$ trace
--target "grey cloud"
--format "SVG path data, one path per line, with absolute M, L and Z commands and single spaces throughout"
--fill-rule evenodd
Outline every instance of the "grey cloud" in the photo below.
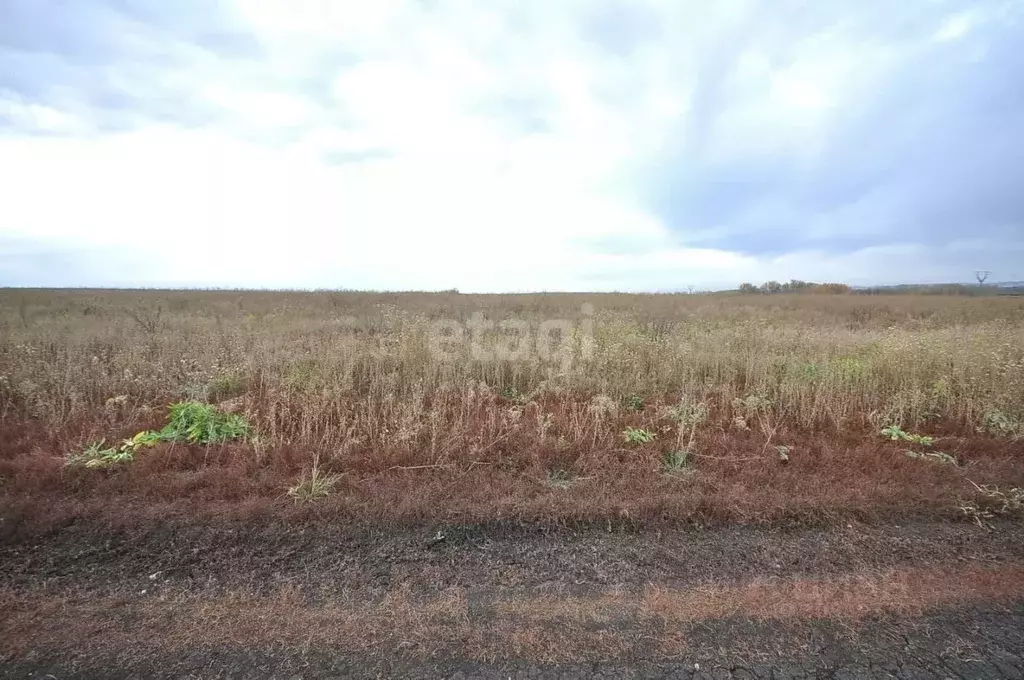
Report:
M 78 286 L 101 287 L 117 287 L 150 280 L 152 276 L 151 267 L 146 263 L 147 259 L 127 251 L 92 246 L 78 245 L 64 241 L 13 236 L 0 234 L 0 287 L 73 287 Z
M 846 32 L 857 39 L 907 41 L 911 45 L 872 93 L 829 115 L 819 151 L 810 158 L 798 147 L 716 163 L 710 159 L 713 148 L 729 131 L 720 125 L 731 104 L 724 86 L 742 51 L 756 45 L 763 33 L 743 33 L 745 39 L 707 60 L 690 119 L 680 124 L 676 143 L 650 164 L 640 191 L 682 244 L 774 256 L 803 249 L 837 253 L 895 243 L 918 243 L 932 250 L 966 238 L 990 243 L 992 259 L 1017 270 L 1000 252 L 1001 245 L 1024 243 L 1024 202 L 1016 180 L 1024 153 L 1024 82 L 1019 77 L 1019 64 L 1024 62 L 1024 44 L 1018 24 L 993 22 L 978 27 L 959 41 L 938 44 L 928 39 L 953 9 L 996 8 L 994 4 L 947 3 L 925 15 L 922 4 L 903 16 L 897 10 L 890 21 L 881 21 L 870 38 L 862 31 L 872 23 L 842 15 L 819 17 L 806 26 Z M 787 31 L 767 19 L 761 26 L 768 35 L 787 36 Z M 791 50 L 783 47 L 772 53 L 774 63 L 788 64 Z M 787 41 L 793 45 L 810 36 L 791 29 Z M 765 128 L 764 135 L 769 138 L 778 131 Z
M 783 260 L 755 263 L 750 271 L 740 272 L 733 270 L 721 272 L 705 267 L 686 268 L 672 262 L 652 263 L 620 253 L 615 262 L 602 261 L 600 266 L 585 267 L 580 274 L 580 280 L 595 288 L 625 290 L 685 290 L 692 286 L 699 290 L 733 288 L 743 281 L 758 283 L 771 279 L 786 280 L 793 278 L 808 280 L 842 282 L 859 286 L 921 283 L 974 282 L 973 270 L 988 269 L 996 272 L 991 282 L 1012 280 L 1021 273 L 1020 262 L 1024 261 L 1024 244 L 1017 244 L 995 253 L 974 244 L 951 244 L 940 248 L 918 244 L 893 243 L 885 246 L 872 247 L 833 255 L 812 251 L 788 254 Z
M 1024 246 L 1024 198 L 1017 179 L 1024 154 L 1024 84 L 1018 64 L 1024 63 L 1024 19 L 1016 9 L 1017 24 L 996 20 L 976 27 L 959 41 L 933 43 L 930 36 L 957 10 L 998 10 L 1000 0 L 893 3 L 886 0 L 802 2 L 783 0 L 747 14 L 715 36 L 701 52 L 674 34 L 653 3 L 601 0 L 583 5 L 576 27 L 589 46 L 576 58 L 606 57 L 616 66 L 592 90 L 610 109 L 628 113 L 643 106 L 643 88 L 665 86 L 628 69 L 639 48 L 653 45 L 687 85 L 696 62 L 697 80 L 687 115 L 634 179 L 636 196 L 664 222 L 680 245 L 717 248 L 772 258 L 803 250 L 834 254 L 875 251 L 896 244 L 911 244 L 920 255 L 951 271 L 966 257 L 973 258 L 968 266 L 1015 271 L 1010 277 L 1024 278 L 1016 259 Z M 90 131 L 127 130 L 158 122 L 190 127 L 217 126 L 234 135 L 253 135 L 266 145 L 294 143 L 309 130 L 301 124 L 264 129 L 205 100 L 199 89 L 213 76 L 301 97 L 322 112 L 318 123 L 347 127 L 344 95 L 333 88 L 338 73 L 360 59 L 343 44 L 315 52 L 296 70 L 279 69 L 255 38 L 244 31 L 221 3 L 205 0 L 0 0 L 0 134 L 54 134 L 25 124 L 5 103 L 52 108 L 82 120 Z M 811 152 L 798 141 L 768 145 L 769 151 L 741 151 L 726 160 L 718 151 L 724 142 L 736 142 L 727 121 L 747 104 L 737 93 L 737 76 L 746 55 L 765 55 L 771 69 L 783 69 L 806 57 L 807 42 L 840 40 L 850 49 L 878 49 L 895 56 L 871 91 L 830 111 Z M 491 96 L 473 103 L 472 113 L 502 120 L 517 134 L 549 133 L 559 98 L 531 80 L 496 83 Z M 4 274 L 38 272 L 54 282 L 86 261 L 82 252 L 49 244 L 0 244 Z M 661 246 L 642 241 L 597 239 L 585 244 L 592 252 L 642 255 Z M 547 16 L 514 3 L 505 21 L 510 32 L 529 34 Z M 385 158 L 388 151 L 324 151 L 322 160 L 333 165 Z M 964 240 L 976 244 L 967 256 L 957 252 Z M 91 281 L 108 275 L 99 270 L 82 274 Z M 771 141 L 780 131 L 765 127 L 762 137 Z
M 0 4 L 0 99 L 19 105 L 43 106 L 71 115 L 95 131 L 130 129 L 154 120 L 190 127 L 222 122 L 224 116 L 214 107 L 204 103 L 196 90 L 206 68 L 220 60 L 254 59 L 262 54 L 257 40 L 235 27 L 217 3 L 194 0 L 167 2 L 132 0 L 108 0 L 97 2 L 57 2 L 50 0 L 10 0 Z M 23 121 L 0 119 L 0 130 L 23 125 Z M 20 133 L 40 132 L 31 128 L 14 130 Z
M 160 60 L 169 45 L 191 45 L 227 56 L 252 57 L 261 55 L 259 43 L 250 35 L 236 27 L 220 4 L 203 0 L 177 0 L 173 3 L 154 0 L 101 0 L 93 2 L 62 2 L 55 0 L 6 0 L 0 7 L 0 45 L 7 51 L 53 54 L 70 59 L 81 65 L 110 66 L 125 58 Z
M 227 134 L 272 146 L 288 144 L 302 138 L 311 124 L 343 128 L 351 126 L 344 101 L 339 100 L 332 86 L 338 74 L 360 59 L 343 45 L 334 45 L 297 56 L 295 64 L 274 58 L 223 3 L 212 0 L 97 0 L 93 2 L 59 2 L 55 0 L 0 0 L 0 134 L 77 135 L 138 129 L 154 123 L 190 128 L 215 127 Z M 310 103 L 314 119 L 289 126 L 261 125 L 256 118 L 211 102 L 206 88 L 229 88 L 285 94 Z M 26 122 L 28 107 L 46 107 L 74 120 L 76 124 L 65 130 Z
M 258 40 L 250 34 L 237 28 L 221 4 L 207 0 L 176 0 L 172 2 L 161 2 L 157 0 L 108 0 L 110 6 L 124 15 L 146 26 L 159 28 L 165 37 L 228 57 L 239 58 L 254 58 L 263 56 L 263 50 Z
M 659 19 L 656 12 L 641 3 L 631 3 L 624 0 L 614 0 L 591 5 L 582 22 L 582 31 L 584 38 L 607 51 L 620 56 L 627 56 L 640 46 L 658 37 L 661 31 Z
M 7 51 L 48 54 L 73 57 L 84 65 L 99 66 L 108 64 L 118 53 L 120 36 L 128 27 L 124 18 L 103 4 L 39 2 L 35 0 L 9 0 L 0 7 L 0 44 Z

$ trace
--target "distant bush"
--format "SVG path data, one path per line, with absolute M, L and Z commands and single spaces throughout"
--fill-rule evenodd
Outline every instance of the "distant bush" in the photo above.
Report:
M 903 285 L 868 287 L 855 290 L 855 293 L 863 295 L 905 295 L 909 294 L 920 295 L 968 296 L 983 296 L 996 295 L 1000 293 L 1000 289 L 995 286 L 986 286 L 955 284 L 922 284 L 920 285 Z
M 848 285 L 839 283 L 813 283 L 794 279 L 787 283 L 781 283 L 777 281 L 768 281 L 759 286 L 749 283 L 741 283 L 738 289 L 739 293 L 751 294 L 760 292 L 766 294 L 795 293 L 838 294 L 850 293 L 852 289 Z

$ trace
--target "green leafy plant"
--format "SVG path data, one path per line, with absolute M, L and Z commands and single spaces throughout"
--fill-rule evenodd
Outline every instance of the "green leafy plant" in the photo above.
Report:
M 752 417 L 765 412 L 769 410 L 773 402 L 768 398 L 759 394 L 751 394 L 741 398 L 734 398 L 732 402 L 733 410 L 745 419 Z
M 984 431 L 994 436 L 1001 437 L 1015 437 L 1024 433 L 1024 423 L 1020 418 L 1016 418 L 1000 410 L 990 410 L 985 412 L 982 423 Z
M 164 440 L 160 432 L 148 431 L 142 431 L 130 438 L 123 440 L 122 444 L 122 448 L 134 452 L 140 448 L 153 446 Z
M 207 398 L 213 401 L 218 402 L 241 395 L 245 389 L 245 384 L 243 379 L 240 375 L 233 373 L 223 373 L 214 377 L 206 386 Z
M 879 434 L 893 441 L 903 441 L 924 446 L 931 446 L 935 439 L 925 435 L 920 435 L 906 432 L 897 425 L 889 425 L 881 430 Z
M 104 448 L 105 439 L 93 444 L 80 454 L 70 455 L 65 463 L 92 468 L 105 467 L 134 460 L 135 453 L 142 448 L 153 446 L 161 442 L 181 442 L 193 444 L 200 443 L 205 444 L 226 442 L 248 436 L 252 429 L 243 416 L 219 411 L 213 406 L 197 402 L 181 402 L 171 405 L 168 425 L 158 431 L 143 431 L 123 441 L 119 447 Z
M 123 446 L 119 448 L 110 447 L 104 448 L 105 438 L 88 446 L 82 453 L 69 456 L 66 462 L 67 465 L 82 466 L 89 468 L 99 468 L 108 467 L 133 460 L 134 451 Z
M 627 427 L 623 432 L 623 436 L 626 442 L 630 444 L 642 444 L 652 442 L 656 437 L 655 433 L 642 428 Z
M 697 427 L 707 419 L 708 409 L 704 403 L 698 402 L 690 402 L 684 400 L 670 409 L 668 414 L 670 419 L 676 422 L 678 426 L 677 433 L 677 445 L 681 451 L 689 452 L 693 450 Z
M 813 362 L 806 362 L 808 363 L 799 364 L 794 371 L 799 379 L 806 382 L 814 382 L 820 380 L 824 374 L 824 367 L 820 364 Z
M 682 428 L 690 428 L 695 426 L 706 420 L 708 412 L 707 406 L 701 402 L 688 402 L 684 401 L 672 407 L 669 411 L 669 417 L 674 421 Z
M 676 475 L 688 472 L 692 470 L 692 462 L 690 453 L 684 450 L 682 451 L 669 451 L 664 454 L 662 463 L 663 473 L 671 475 Z
M 635 412 L 639 412 L 643 410 L 645 405 L 644 400 L 641 396 L 634 394 L 630 394 L 624 400 L 624 404 L 627 410 Z
M 243 438 L 252 432 L 245 418 L 239 414 L 225 413 L 217 410 L 214 406 L 198 402 L 181 402 L 171 405 L 169 423 L 158 433 L 162 441 L 183 441 L 189 443 L 219 443 Z

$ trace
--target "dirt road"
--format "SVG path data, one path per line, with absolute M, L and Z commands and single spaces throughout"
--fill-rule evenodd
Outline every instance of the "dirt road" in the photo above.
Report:
M 384 532 L 325 525 L 165 525 L 115 532 L 80 523 L 47 536 L 10 540 L 0 547 L 0 677 L 319 678 L 323 677 L 508 678 L 785 678 L 789 677 L 1024 678 L 1024 526 L 1003 522 L 990 532 L 968 523 L 921 522 L 903 526 L 843 525 L 831 528 L 739 528 L 626 531 L 614 526 L 575 529 L 497 524 L 484 527 L 439 526 Z

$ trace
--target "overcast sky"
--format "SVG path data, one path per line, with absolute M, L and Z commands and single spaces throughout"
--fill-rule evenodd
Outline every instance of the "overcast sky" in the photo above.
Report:
M 703 289 L 794 278 L 860 284 L 973 280 L 973 269 L 993 270 L 993 280 L 1024 280 L 1024 10 L 1020 2 L 916 0 L 705 1 L 657 0 L 319 0 L 0 0 L 0 285 L 309 287 L 486 291 Z

